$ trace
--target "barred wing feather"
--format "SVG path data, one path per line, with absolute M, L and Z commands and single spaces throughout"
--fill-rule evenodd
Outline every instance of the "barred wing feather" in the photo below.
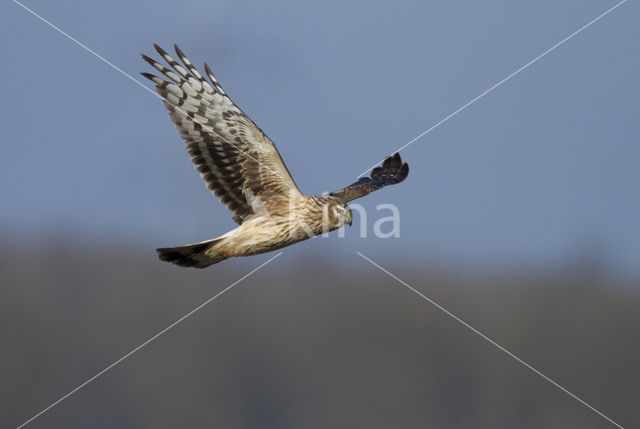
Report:
M 205 62 L 205 71 L 211 82 L 206 80 L 175 44 L 175 51 L 183 66 L 155 43 L 157 51 L 171 68 L 165 66 L 145 55 L 141 56 L 163 76 L 159 77 L 149 73 L 141 74 L 154 82 L 156 91 L 163 97 L 163 103 L 169 112 L 169 117 L 186 143 L 186 147 L 192 161 L 209 188 L 233 214 L 233 220 L 239 224 L 254 212 L 249 200 L 259 196 L 262 200 L 273 199 L 286 200 L 292 195 L 301 195 L 274 144 L 251 119 L 246 116 L 226 94 Z

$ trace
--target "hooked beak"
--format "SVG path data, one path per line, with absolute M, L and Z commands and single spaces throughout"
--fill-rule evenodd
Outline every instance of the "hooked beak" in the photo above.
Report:
M 352 223 L 352 220 L 351 213 L 349 210 L 349 213 L 347 215 L 347 219 L 346 219 L 349 226 L 351 227 Z

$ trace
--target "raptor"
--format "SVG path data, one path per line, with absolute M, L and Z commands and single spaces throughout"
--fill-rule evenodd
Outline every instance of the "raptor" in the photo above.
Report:
M 274 144 L 250 118 L 229 98 L 205 62 L 204 69 L 209 81 L 203 76 L 175 44 L 175 51 L 180 63 L 159 46 L 153 45 L 168 67 L 143 54 L 142 58 L 163 76 L 146 73 L 141 74 L 152 81 L 180 135 L 184 139 L 190 158 L 208 187 L 232 213 L 233 219 L 239 226 L 221 236 L 195 244 L 156 249 L 161 260 L 187 267 L 203 268 L 232 257 L 253 255 L 275 250 L 352 223 L 350 208 L 347 203 L 388 185 L 400 183 L 407 177 L 409 169 L 397 153 L 385 159 L 381 166 L 373 169 L 370 176 L 361 178 L 349 186 L 326 195 L 303 195 L 295 183 Z

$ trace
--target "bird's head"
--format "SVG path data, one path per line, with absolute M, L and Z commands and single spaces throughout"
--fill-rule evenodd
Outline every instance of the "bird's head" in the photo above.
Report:
M 343 201 L 333 197 L 329 207 L 329 212 L 330 222 L 338 228 L 345 224 L 352 225 L 352 215 L 351 210 L 347 204 Z

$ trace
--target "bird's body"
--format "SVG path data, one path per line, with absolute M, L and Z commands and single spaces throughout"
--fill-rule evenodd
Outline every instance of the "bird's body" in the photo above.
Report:
M 158 249 L 160 259 L 183 266 L 202 268 L 231 257 L 253 255 L 275 250 L 341 227 L 346 223 L 351 224 L 351 212 L 346 203 L 384 186 L 401 182 L 408 175 L 408 165 L 403 163 L 397 153 L 372 171 L 371 178 L 363 178 L 351 185 L 327 195 L 305 196 L 300 192 L 273 143 L 229 98 L 205 62 L 205 69 L 211 84 L 202 76 L 176 45 L 176 52 L 185 68 L 155 44 L 156 49 L 173 70 L 144 55 L 145 60 L 164 75 L 165 79 L 146 73 L 142 74 L 154 82 L 172 121 L 185 141 L 192 161 L 210 189 L 233 214 L 233 220 L 240 226 L 219 237 L 191 245 Z
M 330 207 L 344 203 L 332 197 L 318 196 L 303 196 L 290 200 L 291 208 L 285 211 L 270 211 L 266 208 L 257 210 L 256 214 L 252 215 L 245 220 L 236 228 L 219 237 L 196 244 L 169 248 L 158 249 L 161 259 L 181 265 L 201 268 L 231 257 L 255 255 L 279 249 L 321 234 L 338 229 L 347 221 L 330 214 Z

